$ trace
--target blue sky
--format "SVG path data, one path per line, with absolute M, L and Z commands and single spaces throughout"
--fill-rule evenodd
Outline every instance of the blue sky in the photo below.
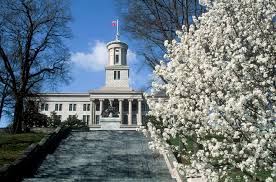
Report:
M 73 35 L 71 39 L 66 41 L 72 55 L 72 66 L 71 73 L 72 81 L 70 81 L 68 85 L 61 84 L 55 88 L 55 92 L 86 92 L 92 89 L 101 88 L 105 84 L 104 66 L 107 60 L 107 51 L 104 45 L 108 42 L 114 40 L 116 32 L 116 28 L 112 27 L 112 21 L 119 18 L 115 6 L 114 0 L 71 0 L 71 9 L 73 21 L 70 25 Z M 138 71 L 142 64 L 143 64 L 140 57 L 136 55 L 135 50 L 134 41 L 130 39 L 122 33 L 120 39 L 129 45 L 128 63 L 130 67 L 130 83 L 133 88 L 139 90 L 149 85 L 151 72 L 150 68 L 144 66 L 142 71 Z M 3 116 L 0 123 L 0 127 L 3 127 L 7 125 L 9 119 Z M 53 90 L 46 90 L 45 88 L 44 92 L 53 92 Z M 125 23 L 119 20 L 119 24 Z
M 72 73 L 71 75 L 73 80 L 68 85 L 64 85 L 57 88 L 57 91 L 62 92 L 85 92 L 92 89 L 96 89 L 102 87 L 105 81 L 104 70 L 105 61 L 107 61 L 107 52 L 105 46 L 108 41 L 114 40 L 116 32 L 116 28 L 112 26 L 111 21 L 119 18 L 116 12 L 114 0 L 71 0 L 71 7 L 73 22 L 69 25 L 72 28 L 73 38 L 69 40 L 67 44 L 72 54 L 73 61 L 72 68 Z M 128 37 L 121 34 L 121 40 L 125 42 L 129 45 L 129 52 L 128 59 L 130 67 L 130 82 L 132 87 L 136 89 L 140 89 L 147 85 L 149 77 L 145 79 L 145 75 L 150 75 L 150 69 L 145 66 L 143 67 L 143 71 L 137 72 L 142 63 L 140 58 L 136 55 L 134 45 Z M 124 23 L 119 20 L 119 25 Z

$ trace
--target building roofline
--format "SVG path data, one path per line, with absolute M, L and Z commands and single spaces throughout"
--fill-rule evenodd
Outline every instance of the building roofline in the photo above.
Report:
M 126 46 L 127 49 L 128 47 L 127 43 L 123 42 L 119 40 L 114 40 L 109 42 L 106 44 L 107 49 L 111 44 L 115 44 L 118 43 L 123 45 Z
M 110 90 L 93 90 L 89 91 L 89 94 L 108 94 L 106 93 L 115 94 L 142 94 L 145 92 L 141 91 L 137 91 L 129 90 L 130 91 L 126 90 L 112 90 L 114 91 Z
M 77 93 L 69 92 L 61 92 L 53 93 L 55 92 L 50 92 L 48 93 L 40 93 L 37 95 L 42 96 L 51 96 L 55 95 L 60 96 L 89 96 L 89 95 L 88 91 L 87 93 L 81 92 L 83 93 L 78 92 L 80 93 L 75 92 Z
M 85 93 L 79 93 L 63 92 L 56 93 L 52 92 L 46 93 L 40 93 L 36 95 L 40 96 L 89 96 L 91 94 L 141 94 L 145 93 L 143 91 L 127 90 L 90 90 L 89 92 Z

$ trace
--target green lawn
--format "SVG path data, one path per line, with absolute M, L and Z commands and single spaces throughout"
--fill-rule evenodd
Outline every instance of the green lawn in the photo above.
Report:
M 45 135 L 44 133 L 30 133 L 16 134 L 0 133 L 0 167 L 5 164 L 11 163 L 12 162 L 24 152 L 28 147 L 30 145 L 33 143 L 36 143 L 40 141 Z

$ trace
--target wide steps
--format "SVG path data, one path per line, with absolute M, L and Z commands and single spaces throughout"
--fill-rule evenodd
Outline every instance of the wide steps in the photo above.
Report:
M 111 179 L 95 177 L 94 178 L 92 177 L 84 178 L 81 176 L 73 176 L 75 177 L 65 178 L 49 178 L 29 178 L 24 180 L 24 182 L 78 182 L 76 181 L 85 182 L 124 182 L 167 182 L 171 181 L 171 178 L 158 178 L 160 177 L 152 178 L 138 178 L 140 179 L 134 178 L 117 178 Z
M 88 132 L 73 132 L 68 138 L 63 141 L 53 154 L 48 155 L 32 178 L 27 178 L 22 181 L 37 181 L 41 182 L 48 181 L 111 181 L 119 181 L 117 182 L 132 181 L 167 182 L 174 181 L 170 175 L 162 155 L 151 151 L 148 147 L 148 139 L 136 131 L 92 131 Z

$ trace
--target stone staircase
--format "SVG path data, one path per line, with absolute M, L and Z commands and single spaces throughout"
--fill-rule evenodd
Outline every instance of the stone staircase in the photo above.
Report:
M 66 138 L 52 155 L 48 155 L 33 178 L 24 179 L 25 182 L 35 182 L 70 181 L 113 181 L 124 182 L 128 181 L 135 182 L 141 181 L 150 182 L 167 182 L 174 181 L 170 175 L 164 160 L 162 156 L 148 149 L 148 139 L 141 134 L 135 131 L 93 131 L 89 132 L 73 132 L 67 139 Z

